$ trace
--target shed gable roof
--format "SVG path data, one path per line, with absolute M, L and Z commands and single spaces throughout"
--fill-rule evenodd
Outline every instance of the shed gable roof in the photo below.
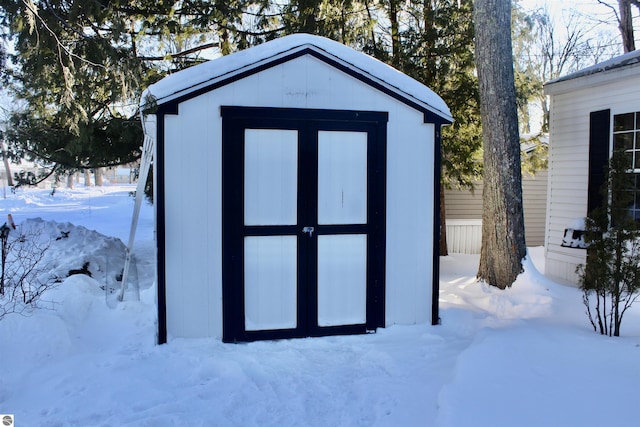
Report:
M 143 109 L 148 105 L 150 97 L 159 106 L 176 104 L 261 71 L 304 55 L 311 55 L 420 111 L 425 114 L 425 121 L 444 123 L 449 123 L 453 121 L 449 108 L 439 96 L 426 86 L 393 68 L 365 54 L 339 43 L 322 37 L 305 34 L 294 34 L 261 44 L 255 47 L 215 59 L 168 76 L 146 89 L 142 96 L 141 105 Z

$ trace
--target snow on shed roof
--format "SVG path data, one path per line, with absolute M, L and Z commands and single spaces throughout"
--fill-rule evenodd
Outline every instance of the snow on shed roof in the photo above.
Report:
M 608 60 L 558 78 L 547 82 L 544 86 L 549 86 L 554 84 L 571 80 L 586 76 L 592 75 L 637 64 L 640 64 L 640 50 L 635 50 Z
M 449 109 L 444 101 L 433 91 L 421 83 L 378 60 L 335 41 L 323 37 L 306 34 L 293 34 L 189 68 L 168 76 L 152 85 L 143 92 L 141 102 L 143 110 L 150 95 L 158 105 L 188 96 L 192 93 L 235 77 L 240 74 L 253 70 L 306 49 L 310 49 L 327 58 L 351 69 L 409 102 L 417 104 L 449 122 L 453 120 Z

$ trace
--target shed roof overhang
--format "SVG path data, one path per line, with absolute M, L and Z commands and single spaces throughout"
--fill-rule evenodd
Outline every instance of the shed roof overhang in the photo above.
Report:
M 310 55 L 394 98 L 424 113 L 425 123 L 450 124 L 453 118 L 445 102 L 428 87 L 382 62 L 337 42 L 322 37 L 305 34 L 293 34 L 229 55 L 215 59 L 168 76 L 146 89 L 142 94 L 141 107 L 143 111 L 156 106 L 166 112 L 177 112 L 178 104 L 207 92 L 304 55 Z

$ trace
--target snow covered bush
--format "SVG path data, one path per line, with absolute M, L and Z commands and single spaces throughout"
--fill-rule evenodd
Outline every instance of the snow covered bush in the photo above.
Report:
M 623 315 L 636 300 L 640 291 L 640 240 L 638 236 L 639 228 L 635 218 L 630 215 L 629 207 L 640 202 L 640 192 L 636 196 L 635 185 L 636 175 L 629 172 L 628 164 L 630 160 L 624 152 L 616 152 L 611 159 L 603 192 L 603 201 L 602 206 L 592 211 L 586 221 L 586 242 L 588 246 L 586 265 L 578 266 L 579 283 L 583 293 L 583 299 L 590 322 L 594 329 L 604 335 L 619 336 Z
M 11 313 L 27 313 L 39 307 L 40 298 L 45 291 L 56 285 L 56 277 L 51 274 L 47 264 L 45 254 L 50 247 L 51 243 L 49 236 L 41 232 L 37 227 L 21 226 L 16 229 L 5 224 L 2 228 L 1 238 L 2 242 L 2 261 L 0 275 L 0 319 Z

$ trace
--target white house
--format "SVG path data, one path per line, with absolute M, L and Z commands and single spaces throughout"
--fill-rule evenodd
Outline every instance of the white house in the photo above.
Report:
M 576 267 L 586 261 L 586 253 L 581 236 L 585 215 L 602 202 L 601 189 L 605 179 L 604 170 L 613 148 L 623 148 L 634 160 L 634 169 L 630 173 L 640 173 L 640 51 L 635 51 L 549 82 L 545 86 L 545 91 L 551 98 L 548 214 L 545 243 L 546 249 L 546 275 L 572 283 L 577 283 Z M 640 219 L 640 199 L 631 209 L 633 214 Z
M 156 115 L 157 150 L 155 158 L 158 259 L 158 338 L 161 343 L 172 337 L 218 337 L 227 342 L 337 334 L 365 333 L 387 325 L 438 321 L 438 215 L 440 127 L 453 121 L 446 104 L 433 91 L 385 64 L 334 41 L 310 35 L 291 35 L 181 71 L 149 87 L 143 95 L 142 106 Z

